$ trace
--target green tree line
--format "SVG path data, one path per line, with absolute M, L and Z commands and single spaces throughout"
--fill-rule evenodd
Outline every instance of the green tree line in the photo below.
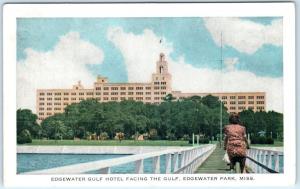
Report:
M 133 139 L 142 134 L 151 140 L 189 140 L 193 134 L 199 134 L 203 137 L 211 139 L 219 137 L 220 129 L 220 124 L 224 125 L 228 124 L 228 119 L 229 115 L 225 106 L 215 97 L 210 95 L 203 97 L 195 96 L 176 101 L 173 99 L 172 95 L 167 95 L 164 102 L 157 104 L 147 104 L 136 101 L 109 102 L 101 103 L 93 99 L 87 100 L 72 104 L 66 107 L 64 113 L 56 114 L 43 120 L 40 125 L 36 123 L 37 116 L 29 110 L 17 110 L 17 136 L 29 135 L 33 138 L 64 139 L 72 139 L 76 138 L 85 139 L 89 136 L 94 135 L 104 139 L 114 139 L 117 133 L 124 133 L 124 139 Z M 255 112 L 247 110 L 240 113 L 242 123 L 253 136 L 258 135 L 260 131 L 264 131 L 268 134 L 272 133 L 273 137 L 282 136 L 283 120 L 282 114 L 273 111 L 267 112 Z

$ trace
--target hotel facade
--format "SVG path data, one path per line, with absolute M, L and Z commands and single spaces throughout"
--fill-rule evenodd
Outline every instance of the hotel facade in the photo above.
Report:
M 83 100 L 90 99 L 95 99 L 100 102 L 130 100 L 141 101 L 145 103 L 149 103 L 158 104 L 162 102 L 167 94 L 171 94 L 177 101 L 192 96 L 205 96 L 210 94 L 219 98 L 230 113 L 237 113 L 247 109 L 251 109 L 254 111 L 262 111 L 266 109 L 266 101 L 265 92 L 250 92 L 208 93 L 184 93 L 180 91 L 172 91 L 172 77 L 168 70 L 168 64 L 163 53 L 160 53 L 159 59 L 156 63 L 156 72 L 152 74 L 151 82 L 147 83 L 109 83 L 108 78 L 104 77 L 98 76 L 93 88 L 91 89 L 85 89 L 80 82 L 80 81 L 70 89 L 37 89 L 36 105 L 38 117 L 40 121 L 54 114 L 64 112 L 65 107 L 73 103 L 77 103 Z

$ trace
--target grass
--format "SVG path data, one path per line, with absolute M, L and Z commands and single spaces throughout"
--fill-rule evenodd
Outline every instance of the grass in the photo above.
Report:
M 189 141 L 178 141 L 158 140 L 146 140 L 142 141 L 128 140 L 123 140 L 120 142 L 117 140 L 101 140 L 97 141 L 93 140 L 46 140 L 33 140 L 32 143 L 25 144 L 23 145 L 28 145 L 32 146 L 37 145 L 43 145 L 48 146 L 46 145 L 62 146 L 64 145 L 69 146 L 190 146 L 192 145 L 187 142 Z
M 251 144 L 250 147 L 252 146 L 253 147 L 283 147 L 283 142 L 281 141 L 276 141 L 275 139 L 274 144 Z

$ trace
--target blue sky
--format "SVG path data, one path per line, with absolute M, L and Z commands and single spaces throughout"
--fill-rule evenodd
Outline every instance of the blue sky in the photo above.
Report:
M 155 63 L 160 52 L 165 52 L 169 65 L 169 71 L 172 75 L 172 89 L 187 92 L 266 92 L 267 98 L 267 109 L 282 112 L 283 106 L 282 76 L 283 76 L 282 18 L 272 17 L 261 17 L 241 18 L 235 17 L 175 18 L 170 18 L 23 18 L 17 19 L 17 107 L 35 109 L 35 90 L 41 88 L 69 88 L 80 79 L 86 87 L 91 88 L 97 75 L 107 76 L 111 82 L 149 82 L 151 75 L 155 70 Z M 223 60 L 221 65 L 221 50 Z M 221 48 L 221 34 L 223 44 Z
M 18 19 L 17 24 L 17 56 L 18 60 L 25 59 L 24 49 L 31 48 L 37 51 L 48 51 L 52 49 L 58 41 L 60 37 L 71 31 L 79 32 L 82 39 L 90 42 L 95 45 L 100 47 L 105 53 L 104 62 L 100 65 L 88 65 L 91 71 L 95 75 L 99 74 L 108 76 L 112 82 L 127 82 L 127 74 L 122 54 L 107 37 L 106 33 L 109 27 L 122 27 L 125 32 L 131 32 L 137 35 L 143 33 L 144 29 L 150 29 L 158 36 L 164 37 L 167 41 L 172 43 L 174 51 L 169 55 L 175 60 L 183 55 L 186 63 L 199 68 L 203 68 L 220 69 L 220 48 L 214 41 L 210 33 L 205 26 L 202 18 L 109 18 L 105 19 L 101 18 L 58 18 L 60 19 L 51 18 L 47 19 L 43 18 L 37 18 L 33 19 Z M 282 77 L 282 46 L 277 46 L 270 44 L 265 44 L 252 54 L 241 52 L 230 46 L 224 46 L 223 51 L 223 58 L 232 57 L 237 57 L 240 61 L 235 67 L 240 70 L 247 70 L 259 76 Z M 270 25 L 275 18 L 262 17 L 262 18 L 255 17 L 253 18 L 241 18 L 265 25 Z

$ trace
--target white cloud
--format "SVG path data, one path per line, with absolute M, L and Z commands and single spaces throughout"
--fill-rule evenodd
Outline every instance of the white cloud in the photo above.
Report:
M 250 72 L 244 71 L 239 71 L 232 69 L 228 69 L 222 72 L 218 70 L 199 68 L 193 66 L 185 63 L 184 57 L 179 58 L 179 60 L 174 60 L 169 56 L 172 51 L 172 45 L 167 43 L 160 44 L 159 41 L 160 38 L 154 34 L 151 30 L 145 30 L 142 34 L 138 35 L 124 32 L 121 28 L 111 28 L 108 32 L 108 37 L 121 52 L 124 58 L 128 73 L 129 81 L 134 82 L 148 82 L 152 73 L 155 71 L 155 63 L 158 59 L 159 52 L 164 52 L 169 63 L 169 71 L 172 75 L 172 84 L 173 90 L 180 90 L 184 92 L 262 92 L 266 92 L 267 109 L 282 112 L 283 110 L 283 103 L 282 105 L 283 95 L 282 87 L 283 85 L 282 78 L 278 78 L 260 77 Z M 234 66 L 239 60 L 233 57 L 231 60 L 227 59 L 227 65 Z
M 232 47 L 236 49 L 241 52 L 247 53 L 248 54 L 252 54 L 258 50 L 262 45 L 267 44 L 271 44 L 277 46 L 282 46 L 282 40 L 283 36 L 282 34 L 283 30 L 282 25 L 282 19 L 277 19 L 272 21 L 270 25 L 265 25 L 248 20 L 237 18 L 228 17 L 216 18 L 208 17 L 210 18 L 204 18 L 204 23 L 206 27 L 211 34 L 215 43 L 220 46 L 221 44 L 221 31 L 223 38 L 223 45 L 227 45 Z
M 70 88 L 79 80 L 81 80 L 84 86 L 90 85 L 95 81 L 95 77 L 90 72 L 85 65 L 92 64 L 98 64 L 102 63 L 104 57 L 103 52 L 101 49 L 90 43 L 81 39 L 79 33 L 75 32 L 70 32 L 60 38 L 53 50 L 45 52 L 40 52 L 29 48 L 25 50 L 26 56 L 24 60 L 17 62 L 17 108 L 29 108 L 35 112 L 36 89 L 59 88 Z
M 239 62 L 239 59 L 236 57 L 232 58 L 226 58 L 224 61 L 224 63 L 226 67 L 225 69 L 229 71 L 233 71 L 235 69 L 235 65 Z

